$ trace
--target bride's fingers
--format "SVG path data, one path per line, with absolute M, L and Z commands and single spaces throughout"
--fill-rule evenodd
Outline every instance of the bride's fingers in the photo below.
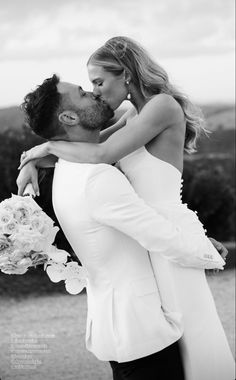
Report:
M 26 156 L 27 154 L 25 151 L 21 154 L 20 159 L 20 161 L 21 163 Z
M 25 158 L 23 158 L 18 168 L 18 170 L 21 170 L 23 167 L 24 166 L 28 163 L 31 159 L 29 155 L 25 156 Z

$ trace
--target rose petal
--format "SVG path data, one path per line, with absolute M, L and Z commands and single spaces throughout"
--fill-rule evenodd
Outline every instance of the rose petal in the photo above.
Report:
M 58 249 L 54 246 L 52 246 L 50 251 L 48 252 L 47 253 L 50 259 L 57 263 L 66 263 L 68 255 L 69 256 L 70 256 L 69 253 L 63 250 Z
M 64 268 L 59 268 L 58 266 L 54 265 L 49 265 L 46 269 L 46 271 L 49 277 L 52 282 L 56 283 L 62 280 L 64 280 L 63 269 Z
M 81 292 L 86 285 L 86 281 L 81 281 L 77 279 L 67 279 L 65 282 L 65 287 L 68 293 L 75 295 Z

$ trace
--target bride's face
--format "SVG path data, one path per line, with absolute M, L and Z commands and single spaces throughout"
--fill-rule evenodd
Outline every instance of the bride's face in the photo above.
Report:
M 118 108 L 122 102 L 126 99 L 127 95 L 127 88 L 125 84 L 125 78 L 124 73 L 118 76 L 104 70 L 102 67 L 90 64 L 88 67 L 88 72 L 89 78 L 93 86 L 93 91 L 94 95 L 99 96 L 114 110 Z

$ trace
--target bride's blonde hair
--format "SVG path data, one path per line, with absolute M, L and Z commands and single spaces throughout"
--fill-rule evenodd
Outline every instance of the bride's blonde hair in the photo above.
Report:
M 191 153 L 196 150 L 196 141 L 202 132 L 206 134 L 208 132 L 205 126 L 205 122 L 200 108 L 192 104 L 188 98 L 179 91 L 170 83 L 166 71 L 150 57 L 148 53 L 138 43 L 127 37 L 118 36 L 110 39 L 101 47 L 93 53 L 89 59 L 87 64 L 102 66 L 106 71 L 111 72 L 115 75 L 119 75 L 124 71 L 130 75 L 133 83 L 141 92 L 145 99 L 150 98 L 156 94 L 165 93 L 171 95 L 179 103 L 183 110 L 186 121 L 186 125 L 185 144 L 184 148 L 186 152 Z

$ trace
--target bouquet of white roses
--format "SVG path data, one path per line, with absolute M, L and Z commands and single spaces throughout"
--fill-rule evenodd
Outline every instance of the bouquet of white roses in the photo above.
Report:
M 54 282 L 64 280 L 68 292 L 72 294 L 78 294 L 86 284 L 86 279 L 82 267 L 76 262 L 67 262 L 67 257 L 70 256 L 66 251 L 58 249 L 52 245 L 59 228 L 55 226 L 53 221 L 30 196 L 21 197 L 13 194 L 12 197 L 1 202 L 0 205 L 0 270 L 6 274 L 22 274 L 26 273 L 29 267 L 35 267 L 43 263 L 50 279 Z M 57 272 L 60 267 L 60 280 L 57 275 L 56 281 L 52 273 Z

